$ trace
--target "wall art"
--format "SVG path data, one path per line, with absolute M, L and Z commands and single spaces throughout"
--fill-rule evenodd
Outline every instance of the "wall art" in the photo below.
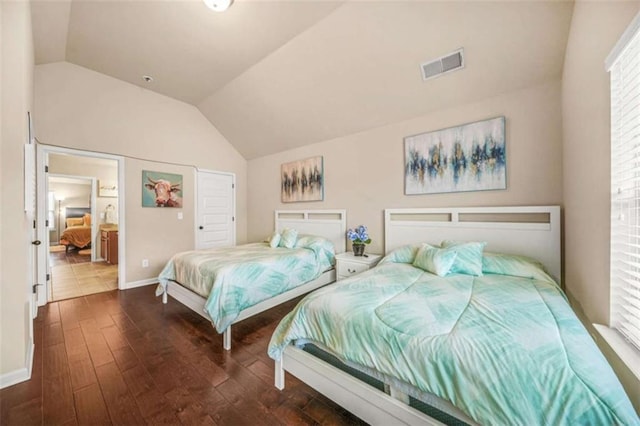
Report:
M 98 197 L 118 197 L 118 190 L 117 185 L 115 181 L 111 181 L 99 180 L 98 183 Z
M 182 208 L 182 190 L 183 176 L 175 174 L 142 170 L 142 207 L 173 207 Z
M 322 155 L 314 157 L 287 163 L 281 164 L 281 199 L 283 203 L 311 201 L 322 201 L 324 197 L 324 182 L 323 159 Z
M 411 136 L 404 138 L 404 155 L 405 195 L 506 189 L 506 164 L 505 117 L 495 118 Z

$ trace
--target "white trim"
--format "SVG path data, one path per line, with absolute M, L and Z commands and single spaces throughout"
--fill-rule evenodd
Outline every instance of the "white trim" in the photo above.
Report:
M 231 172 L 227 172 L 209 169 L 206 169 L 200 168 L 196 166 L 195 169 L 199 172 L 213 173 L 231 176 L 235 178 L 235 173 Z
M 37 235 L 45 235 L 48 242 L 48 230 L 45 225 L 46 211 L 46 204 L 45 200 L 47 196 L 45 165 L 48 165 L 48 155 L 52 153 L 105 159 L 117 161 L 118 177 L 118 273 L 118 288 L 123 291 L 126 280 L 125 229 L 125 161 L 123 156 L 54 146 L 38 143 L 37 148 L 37 196 L 38 202 Z M 48 244 L 40 244 L 38 251 L 37 259 L 38 267 L 38 282 L 45 282 L 46 297 L 38 302 L 40 306 L 45 305 L 50 293 L 50 282 L 45 280 L 45 275 L 49 272 L 45 266 L 48 265 Z
M 122 290 L 132 289 L 135 288 L 149 285 L 154 284 L 158 284 L 159 280 L 158 277 L 153 277 L 155 278 L 150 278 L 142 280 L 124 283 L 120 288 Z
M 32 339 L 30 339 L 27 350 L 26 356 L 25 367 L 0 375 L 0 389 L 2 389 L 13 385 L 19 383 L 29 380 L 31 377 L 32 371 L 35 346 Z
M 611 348 L 638 380 L 640 380 L 640 352 L 630 343 L 616 330 L 601 324 L 593 324 L 594 327 L 603 339 L 608 343 Z
M 47 183 L 46 188 L 46 193 L 48 193 L 50 189 L 49 182 L 51 178 L 64 178 L 78 180 L 89 181 L 89 185 L 91 188 L 90 213 L 92 218 L 91 223 L 91 262 L 95 262 L 97 257 L 97 246 L 95 239 L 99 237 L 99 226 L 96 219 L 97 187 L 97 178 L 92 176 L 73 175 L 54 173 L 49 172 L 46 178 Z M 59 210 L 56 206 L 58 224 L 56 223 L 57 238 L 59 240 L 64 228 L 64 221 L 61 222 L 59 215 Z M 44 233 L 47 237 L 46 246 L 49 247 L 50 241 L 48 240 L 49 232 Z
M 619 39 L 607 57 L 605 61 L 605 68 L 608 73 L 610 71 L 626 48 L 633 37 L 640 29 L 640 12 L 638 12 L 634 18 Z

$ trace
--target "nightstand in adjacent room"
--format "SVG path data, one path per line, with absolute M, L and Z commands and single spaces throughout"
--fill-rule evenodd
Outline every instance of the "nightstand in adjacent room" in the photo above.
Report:
M 336 262 L 337 280 L 344 279 L 370 269 L 376 265 L 382 257 L 382 255 L 366 253 L 367 257 L 363 256 L 354 256 L 353 252 L 347 252 L 336 255 Z

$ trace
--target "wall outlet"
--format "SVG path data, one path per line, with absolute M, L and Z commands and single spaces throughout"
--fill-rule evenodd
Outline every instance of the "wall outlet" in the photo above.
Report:
M 143 259 L 142 262 L 142 267 L 145 268 L 149 267 L 149 260 L 147 259 Z

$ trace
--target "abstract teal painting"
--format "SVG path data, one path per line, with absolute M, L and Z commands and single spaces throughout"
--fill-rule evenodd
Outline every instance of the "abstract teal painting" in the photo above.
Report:
M 405 195 L 506 189 L 506 161 L 505 116 L 485 120 L 407 137 L 404 139 L 405 159 Z

